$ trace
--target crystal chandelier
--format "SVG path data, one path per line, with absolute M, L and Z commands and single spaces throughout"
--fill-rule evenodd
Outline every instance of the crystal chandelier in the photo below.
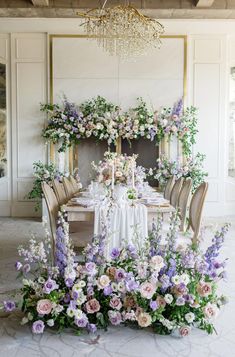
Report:
M 98 9 L 90 9 L 86 14 L 77 13 L 85 19 L 85 22 L 81 25 L 85 26 L 88 36 L 96 38 L 99 45 L 112 56 L 117 56 L 123 59 L 133 58 L 147 53 L 149 49 L 159 48 L 161 44 L 160 36 L 164 33 L 164 27 L 156 20 L 142 14 L 134 7 L 128 4 L 116 6 L 112 8 L 103 8 L 107 1 L 106 0 L 102 8 Z

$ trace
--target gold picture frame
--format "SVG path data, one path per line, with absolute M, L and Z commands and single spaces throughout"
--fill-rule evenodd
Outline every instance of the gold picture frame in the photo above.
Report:
M 50 103 L 53 104 L 54 83 L 53 82 L 53 40 L 56 38 L 97 38 L 99 37 L 94 35 L 78 34 L 49 34 L 49 83 Z M 183 99 L 185 99 L 187 94 L 187 56 L 188 48 L 187 39 L 187 35 L 162 35 L 161 38 L 178 39 L 182 39 L 183 41 L 184 60 L 183 67 Z M 160 154 L 164 152 L 168 155 L 170 151 L 170 141 L 165 137 L 161 142 L 159 146 L 159 152 Z M 69 169 L 71 173 L 73 171 L 74 153 L 74 148 L 70 146 L 69 151 Z M 53 143 L 50 143 L 50 162 L 55 162 L 55 148 Z M 121 139 L 117 141 L 116 151 L 121 154 Z M 178 155 L 181 155 L 181 148 L 178 147 Z

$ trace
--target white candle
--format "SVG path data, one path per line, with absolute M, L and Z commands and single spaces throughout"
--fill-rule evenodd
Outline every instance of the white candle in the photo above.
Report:
M 132 188 L 135 189 L 135 161 L 133 158 L 132 163 Z
M 115 173 L 115 170 L 114 161 L 112 161 L 112 190 L 114 190 L 114 186 L 115 176 L 114 177 Z

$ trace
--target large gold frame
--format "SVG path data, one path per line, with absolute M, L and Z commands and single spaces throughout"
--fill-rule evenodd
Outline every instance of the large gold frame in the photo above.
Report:
M 75 34 L 50 34 L 49 37 L 49 75 L 50 97 L 50 103 L 53 104 L 53 77 L 53 39 L 56 38 L 97 38 L 97 35 Z M 187 89 L 187 35 L 164 35 L 160 38 L 182 39 L 184 43 L 184 59 L 183 80 L 183 98 L 186 99 Z M 159 146 L 160 153 L 163 152 L 168 155 L 170 151 L 170 141 L 165 136 Z M 73 169 L 73 157 L 74 159 L 73 147 L 71 147 L 69 151 L 69 169 L 71 173 Z M 55 163 L 55 146 L 51 142 L 50 149 L 50 161 Z M 116 150 L 119 153 L 121 153 L 121 140 L 118 140 Z M 180 147 L 178 153 L 181 157 L 182 153 Z

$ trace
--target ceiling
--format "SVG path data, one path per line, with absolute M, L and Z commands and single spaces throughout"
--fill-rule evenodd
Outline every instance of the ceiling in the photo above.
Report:
M 235 0 L 134 0 L 129 2 L 136 7 L 142 10 L 143 13 L 157 18 L 190 19 L 235 19 Z M 101 6 L 105 0 L 22 0 L 0 0 L 0 17 L 40 17 L 53 18 L 57 17 L 64 18 L 77 17 L 77 10 L 86 10 L 90 8 Z M 106 6 L 112 6 L 125 3 L 126 1 L 108 0 Z

